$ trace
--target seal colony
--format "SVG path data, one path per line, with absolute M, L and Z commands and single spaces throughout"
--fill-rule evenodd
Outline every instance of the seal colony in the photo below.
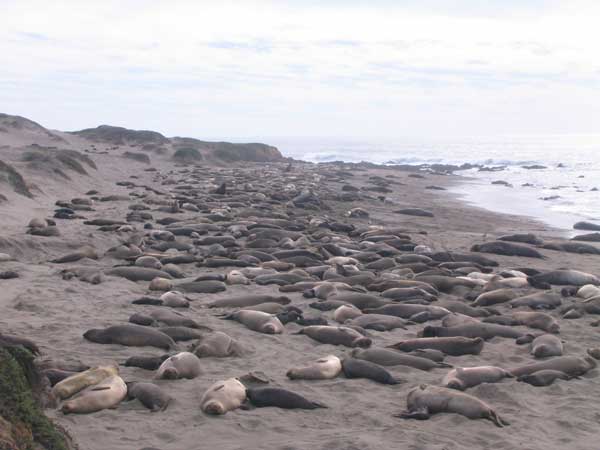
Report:
M 423 180 L 394 169 L 360 165 L 275 162 L 256 164 L 181 164 L 165 160 L 151 167 L 129 158 L 114 162 L 110 154 L 94 156 L 100 176 L 28 217 L 13 217 L 2 238 L 0 270 L 16 274 L 0 280 L 5 297 L 1 302 L 2 343 L 34 349 L 55 404 L 47 413 L 67 429 L 83 448 L 192 448 L 201 440 L 213 448 L 313 448 L 343 449 L 352 446 L 368 449 L 402 447 L 418 440 L 424 447 L 485 448 L 493 441 L 514 449 L 526 441 L 531 448 L 597 448 L 597 400 L 590 394 L 600 387 L 597 368 L 600 303 L 600 257 L 591 249 L 575 254 L 558 232 L 527 221 L 466 208 L 442 191 L 426 186 L 450 184 L 452 176 L 423 171 Z

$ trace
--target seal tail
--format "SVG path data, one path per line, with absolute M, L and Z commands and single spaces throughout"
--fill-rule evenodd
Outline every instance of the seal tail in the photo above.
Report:
M 451 364 L 450 364 L 443 362 L 438 362 L 438 368 L 443 368 L 443 367 L 448 368 L 452 368 L 455 367 Z
M 311 403 L 314 407 L 314 409 L 323 408 L 327 409 L 329 407 L 321 402 L 313 401 Z

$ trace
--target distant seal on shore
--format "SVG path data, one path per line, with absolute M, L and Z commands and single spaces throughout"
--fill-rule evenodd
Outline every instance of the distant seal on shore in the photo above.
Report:
M 159 278 L 172 279 L 171 275 L 163 271 L 151 268 L 130 266 L 122 266 L 106 270 L 104 273 L 109 276 L 116 276 L 125 278 L 131 281 L 151 281 L 155 278 Z
M 191 379 L 195 378 L 202 373 L 201 363 L 198 357 L 192 353 L 188 352 L 180 352 L 166 359 L 157 370 L 154 379 L 178 379 L 182 378 Z
M 505 378 L 513 378 L 514 376 L 509 372 L 501 368 L 492 366 L 479 366 L 477 367 L 473 367 L 457 368 L 453 369 L 446 375 L 442 381 L 442 386 L 463 391 L 464 390 L 478 385 L 482 383 L 495 383 L 500 381 Z
M 133 356 L 128 358 L 123 364 L 124 366 L 129 367 L 138 367 L 147 370 L 151 370 L 153 371 L 159 368 L 164 361 L 169 358 L 169 354 L 158 356 Z
M 246 389 L 246 394 L 249 401 L 256 407 L 276 407 L 284 409 L 306 409 L 310 410 L 327 407 L 321 403 L 308 400 L 300 395 L 282 388 L 266 387 L 260 387 L 258 388 L 250 388 Z
M 314 380 L 331 379 L 337 377 L 342 370 L 341 360 L 336 356 L 330 355 L 319 359 L 309 365 L 290 369 L 286 374 L 287 378 L 294 379 Z
M 345 358 L 342 362 L 342 369 L 345 376 L 350 379 L 355 378 L 363 378 L 372 380 L 382 384 L 394 385 L 402 383 L 405 381 L 392 376 L 384 367 L 369 361 L 353 358 Z
M 357 331 L 351 328 L 343 326 L 324 326 L 317 325 L 305 327 L 297 333 L 306 335 L 315 340 L 322 343 L 336 345 L 342 345 L 348 347 L 359 347 L 366 348 L 370 346 L 372 342 L 370 338 L 366 337 Z
M 241 356 L 245 353 L 244 347 L 236 340 L 221 331 L 217 331 L 203 337 L 196 346 L 192 350 L 195 355 L 199 357 L 218 357 Z
M 90 413 L 117 406 L 127 395 L 127 387 L 124 381 L 117 375 L 113 375 L 96 385 L 88 387 L 76 397 L 63 403 L 61 409 L 64 414 L 75 413 Z
M 250 295 L 244 295 L 236 297 L 230 297 L 217 299 L 207 305 L 210 308 L 220 308 L 233 307 L 244 308 L 257 305 L 262 303 L 271 302 L 279 303 L 283 305 L 287 305 L 291 302 L 290 298 L 283 296 L 277 296 L 258 294 L 252 294 Z
M 372 348 L 370 349 L 354 349 L 351 353 L 352 357 L 369 361 L 382 366 L 395 366 L 399 365 L 411 367 L 425 371 L 431 370 L 435 368 L 447 367 L 451 367 L 450 365 L 440 362 L 436 362 L 430 359 L 418 356 L 415 356 L 384 348 Z
M 172 399 L 172 398 L 163 391 L 156 384 L 145 382 L 131 382 L 127 384 L 127 397 L 130 399 L 137 399 L 147 408 L 153 412 L 165 410 Z
M 128 346 L 150 346 L 168 350 L 176 347 L 175 341 L 165 334 L 157 330 L 148 327 L 131 324 L 117 325 L 108 327 L 104 329 L 92 329 L 85 332 L 83 337 L 92 342 L 103 344 L 118 344 Z
M 556 336 L 552 334 L 544 334 L 537 337 L 532 341 L 531 346 L 530 353 L 536 358 L 542 358 L 554 356 L 562 356 L 563 352 L 563 345 L 561 340 Z
M 548 386 L 554 383 L 555 380 L 559 379 L 564 380 L 568 380 L 574 377 L 564 373 L 563 371 L 547 369 L 543 370 L 537 371 L 533 373 L 520 376 L 517 380 L 523 382 L 530 384 L 537 387 Z
M 540 362 L 533 363 L 509 370 L 511 373 L 517 377 L 531 374 L 543 370 L 556 370 L 571 376 L 579 376 L 584 374 L 593 368 L 597 367 L 597 363 L 589 356 L 582 357 L 572 356 L 560 356 Z
M 459 414 L 471 419 L 486 419 L 492 421 L 496 426 L 501 427 L 509 424 L 499 416 L 497 412 L 484 402 L 468 394 L 451 389 L 427 385 L 421 385 L 409 392 L 407 398 L 407 410 L 395 416 L 406 419 L 415 419 L 424 420 L 429 418 L 433 414 L 445 412 Z
M 407 352 L 425 349 L 432 349 L 440 351 L 447 355 L 456 356 L 460 356 L 468 354 L 476 355 L 481 353 L 484 345 L 484 341 L 481 337 L 471 338 L 458 336 L 452 337 L 428 337 L 404 340 L 391 345 L 388 347 Z
M 244 325 L 251 330 L 268 334 L 281 334 L 284 329 L 283 325 L 277 317 L 270 314 L 259 311 L 245 310 L 241 310 L 234 313 L 222 317 L 227 320 L 234 320 Z
M 237 379 L 232 378 L 222 381 L 218 381 L 209 387 L 200 400 L 200 407 L 203 412 L 213 415 L 222 415 L 229 411 L 235 410 L 241 406 L 246 399 L 246 387 Z
M 560 269 L 541 273 L 527 278 L 528 280 L 533 287 L 541 283 L 547 283 L 553 285 L 564 285 L 583 286 L 589 284 L 596 285 L 596 286 L 600 285 L 600 279 L 591 274 L 575 270 Z

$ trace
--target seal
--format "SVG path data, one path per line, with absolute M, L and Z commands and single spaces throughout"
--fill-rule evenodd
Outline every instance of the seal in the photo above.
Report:
M 587 356 L 583 357 L 571 356 L 560 356 L 540 362 L 530 364 L 509 370 L 514 376 L 519 377 L 526 375 L 529 375 L 542 370 L 556 370 L 564 373 L 572 377 L 581 376 L 598 365 L 593 358 Z
M 167 335 L 157 330 L 142 326 L 130 324 L 110 326 L 104 329 L 92 329 L 85 332 L 83 337 L 89 341 L 101 344 L 118 344 L 128 346 L 150 346 L 168 350 L 176 347 L 175 342 Z
M 146 382 L 132 382 L 126 383 L 127 387 L 127 395 L 128 399 L 137 399 L 141 402 L 143 406 L 154 412 L 163 411 L 167 408 L 172 398 L 163 391 L 155 384 Z
M 290 369 L 286 374 L 287 377 L 291 379 L 319 380 L 326 379 L 331 379 L 337 377 L 342 370 L 342 364 L 340 359 L 336 356 L 332 355 L 328 355 L 328 356 L 321 358 L 309 365 Z
M 497 412 L 484 402 L 471 395 L 451 389 L 427 385 L 421 385 L 409 392 L 407 398 L 407 410 L 395 416 L 400 418 L 426 420 L 433 414 L 446 412 L 459 414 L 471 419 L 484 419 L 492 421 L 496 426 L 501 427 L 509 424 L 499 416 Z
M 424 371 L 428 371 L 436 368 L 447 367 L 451 367 L 450 365 L 442 362 L 437 362 L 424 357 L 409 355 L 393 350 L 382 348 L 374 348 L 365 350 L 357 349 L 353 350 L 351 354 L 352 357 L 369 361 L 382 366 L 395 366 L 399 365 L 411 367 Z
M 397 328 L 406 329 L 407 322 L 402 318 L 393 316 L 378 314 L 365 314 L 345 322 L 346 326 L 358 327 L 382 332 L 385 331 L 390 331 Z
M 245 353 L 244 347 L 236 340 L 221 331 L 217 331 L 201 338 L 200 342 L 192 350 L 195 355 L 201 358 L 204 357 L 218 357 L 241 356 Z
M 225 279 L 226 284 L 231 285 L 246 285 L 250 284 L 250 280 L 244 276 L 241 272 L 236 270 L 231 270 L 226 276 L 226 281 Z
M 276 407 L 284 409 L 304 409 L 311 410 L 319 408 L 328 408 L 324 404 L 317 402 L 311 401 L 300 395 L 282 388 L 264 387 L 246 388 L 246 395 L 249 401 L 256 407 Z
M 565 380 L 569 380 L 573 378 L 577 378 L 564 373 L 564 372 L 557 370 L 545 369 L 547 370 L 542 370 L 529 374 L 523 375 L 517 378 L 517 381 L 519 381 L 527 383 L 537 387 L 548 386 L 554 383 L 554 381 L 558 379 Z
M 496 304 L 505 303 L 516 298 L 519 295 L 513 289 L 505 288 L 498 289 L 487 291 L 479 295 L 471 305 L 475 307 L 482 307 L 491 306 Z
M 241 310 L 225 316 L 223 318 L 227 320 L 234 320 L 244 325 L 251 330 L 267 334 L 281 334 L 284 329 L 283 325 L 277 317 L 270 314 L 259 311 L 247 310 Z
M 184 292 L 191 293 L 216 293 L 221 292 L 226 290 L 226 285 L 222 281 L 210 280 L 206 280 L 204 281 L 199 281 L 185 282 L 176 284 L 176 288 Z
M 200 399 L 200 407 L 203 412 L 213 415 L 222 415 L 228 412 L 236 409 L 240 407 L 246 399 L 246 388 L 238 379 L 231 378 L 226 380 L 217 382 L 210 386 Z
M 484 345 L 484 341 L 481 337 L 472 338 L 457 336 L 452 337 L 439 337 L 410 339 L 401 341 L 387 347 L 406 352 L 411 352 L 416 350 L 431 349 L 443 352 L 445 355 L 458 356 L 469 354 L 477 355 L 481 353 Z
M 454 368 L 446 375 L 442 381 L 442 386 L 449 388 L 463 391 L 471 387 L 477 386 L 482 383 L 495 383 L 507 378 L 514 378 L 514 376 L 509 372 L 501 368 L 492 366 L 477 366 L 479 367 Z
M 427 283 L 434 287 L 438 290 L 442 292 L 449 293 L 456 287 L 463 286 L 468 288 L 472 288 L 476 286 L 476 283 L 471 280 L 467 279 L 454 278 L 454 277 L 438 275 L 419 275 L 414 278 L 415 281 L 419 281 Z
M 560 327 L 559 323 L 551 316 L 542 312 L 536 312 L 520 311 L 512 313 L 512 318 L 519 324 L 536 329 L 540 329 L 546 332 L 555 334 L 559 333 Z
M 112 366 L 98 366 L 73 375 L 59 382 L 53 387 L 52 392 L 55 397 L 59 399 L 66 399 L 88 387 L 99 383 L 107 378 L 118 374 L 119 372 L 118 367 L 110 365 Z
M 196 329 L 183 326 L 174 326 L 170 327 L 160 327 L 159 330 L 170 337 L 176 342 L 183 341 L 188 341 L 202 338 L 204 335 L 204 333 Z
M 509 304 L 512 308 L 523 307 L 528 307 L 532 309 L 554 309 L 562 304 L 562 300 L 560 295 L 551 291 L 536 293 L 516 298 L 510 301 Z
M 553 285 L 564 285 L 583 286 L 589 284 L 599 286 L 600 282 L 599 278 L 591 274 L 579 271 L 573 270 L 560 269 L 546 272 L 536 275 L 528 277 L 528 280 L 531 285 L 535 287 L 540 283 L 547 283 Z
M 317 341 L 322 343 L 334 345 L 342 345 L 348 347 L 357 347 L 368 348 L 372 343 L 371 339 L 365 336 L 354 329 L 344 326 L 331 326 L 316 325 L 305 327 L 296 334 L 304 334 Z
M 345 302 L 344 303 L 353 305 L 359 309 L 363 310 L 367 308 L 377 308 L 389 304 L 390 302 L 389 300 L 385 300 L 377 296 L 372 295 L 368 294 L 358 293 L 339 293 L 329 299 Z
M 116 407 L 127 395 L 127 387 L 124 381 L 117 375 L 112 375 L 94 386 L 90 386 L 83 391 L 76 397 L 62 404 L 61 410 L 64 414 L 75 413 L 90 413 L 99 411 L 105 409 Z
M 385 369 L 377 364 L 364 360 L 353 358 L 345 358 L 342 362 L 342 368 L 345 376 L 350 379 L 355 378 L 362 378 L 369 379 L 382 384 L 394 385 L 399 384 L 404 382 L 404 380 L 398 379 L 393 376 Z
M 534 249 L 523 245 L 505 241 L 497 241 L 486 243 L 473 245 L 470 251 L 477 252 L 489 253 L 508 256 L 516 256 L 536 258 L 544 258 L 544 256 Z
M 202 373 L 201 364 L 200 360 L 195 354 L 188 352 L 180 352 L 166 359 L 157 370 L 154 379 L 178 379 L 182 378 L 191 379 L 195 378 Z
M 258 294 L 254 295 L 247 295 L 236 297 L 221 298 L 207 304 L 208 308 L 229 308 L 233 307 L 240 308 L 245 308 L 269 302 L 274 303 L 278 303 L 283 305 L 287 305 L 291 302 L 290 298 L 283 296 L 275 296 L 269 295 Z
M 536 358 L 542 358 L 554 356 L 562 356 L 563 352 L 563 345 L 561 340 L 556 336 L 552 334 L 544 334 L 537 337 L 533 340 L 531 344 L 530 353 Z
M 157 370 L 164 361 L 169 358 L 170 354 L 166 354 L 159 356 L 133 356 L 128 358 L 123 364 L 124 366 L 129 367 L 138 367 L 147 370 Z
M 131 281 L 137 282 L 138 281 L 151 281 L 155 278 L 160 278 L 171 279 L 172 277 L 166 272 L 152 268 L 129 266 L 120 266 L 105 271 L 104 273 L 109 276 L 115 276 L 125 278 Z
M 359 309 L 352 305 L 343 305 L 334 310 L 333 316 L 333 320 L 337 322 L 342 324 L 349 320 L 350 320 L 362 315 L 362 313 Z
M 416 314 L 427 313 L 428 320 L 436 320 L 441 319 L 447 315 L 451 314 L 451 311 L 445 308 L 436 306 L 413 304 L 395 303 L 376 308 L 368 308 L 363 311 L 367 314 L 381 314 L 394 316 L 409 319 L 413 318 Z
M 525 333 L 509 326 L 491 323 L 472 322 L 450 327 L 446 327 L 426 326 L 423 331 L 423 337 L 442 337 L 461 336 L 471 338 L 480 338 L 488 340 L 494 337 L 501 337 L 517 339 L 523 336 Z

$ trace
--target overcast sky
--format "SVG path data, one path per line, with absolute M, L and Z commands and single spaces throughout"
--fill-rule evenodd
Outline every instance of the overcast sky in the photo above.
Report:
M 600 1 L 568 0 L 434 0 L 356 1 L 346 0 L 214 1 L 140 0 L 64 1 L 0 0 L 0 112 L 23 115 L 53 129 L 74 130 L 106 123 L 140 129 L 151 129 L 172 135 L 230 138 L 282 136 L 375 137 L 573 133 L 600 133 Z

